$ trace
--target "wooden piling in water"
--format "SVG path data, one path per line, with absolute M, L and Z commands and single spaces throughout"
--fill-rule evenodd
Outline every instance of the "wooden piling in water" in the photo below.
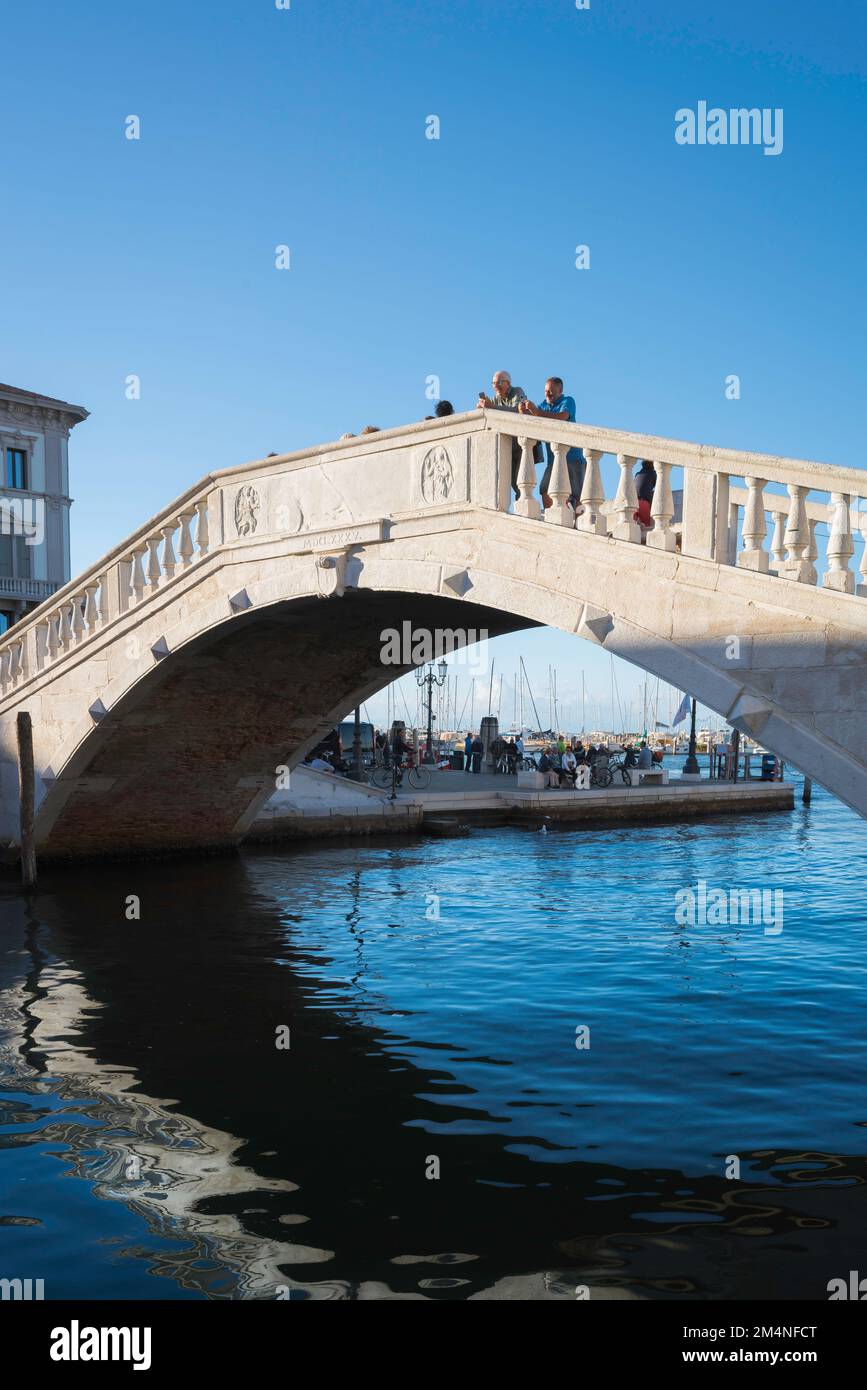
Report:
M 22 882 L 25 889 L 36 886 L 37 874 L 34 841 L 35 780 L 31 716 L 28 711 L 19 711 L 16 719 L 19 769 L 20 811 L 20 857 Z
M 804 805 L 808 805 L 811 803 L 812 787 L 812 778 L 805 776 L 804 778 L 802 800 Z

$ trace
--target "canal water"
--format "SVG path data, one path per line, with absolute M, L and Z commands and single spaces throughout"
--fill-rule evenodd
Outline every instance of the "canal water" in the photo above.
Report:
M 391 840 L 270 848 L 235 857 L 46 872 L 30 903 L 0 882 L 0 1277 L 43 1279 L 46 1298 L 572 1298 L 586 1288 L 592 1298 L 826 1298 L 828 1280 L 865 1267 L 867 1102 L 867 825 L 816 787 L 811 807 L 788 813 L 609 829 L 477 828 L 462 840 Z M 766 889 L 774 913 L 744 922 L 719 908 L 689 915 L 684 889 Z

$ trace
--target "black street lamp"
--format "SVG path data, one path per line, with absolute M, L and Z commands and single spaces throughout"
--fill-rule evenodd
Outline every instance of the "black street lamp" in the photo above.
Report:
M 684 765 L 683 772 L 689 775 L 700 775 L 700 770 L 696 754 L 696 716 L 697 702 L 693 696 L 691 711 L 691 726 L 687 759 Z
M 426 752 L 423 762 L 428 763 L 433 763 L 434 759 L 432 747 L 432 729 L 433 717 L 432 710 L 433 690 L 434 684 L 439 688 L 444 685 L 448 669 L 446 661 L 442 658 L 438 664 L 438 677 L 434 672 L 433 665 L 429 664 L 427 672 L 423 673 L 419 667 L 415 673 L 418 686 L 422 688 L 427 684 L 427 703 L 428 707 L 427 730 L 427 745 Z

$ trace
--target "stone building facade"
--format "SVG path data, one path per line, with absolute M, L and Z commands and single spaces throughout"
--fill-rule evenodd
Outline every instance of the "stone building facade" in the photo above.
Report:
M 88 412 L 80 406 L 0 383 L 0 634 L 65 584 L 70 577 L 68 438 L 74 426 L 87 418 Z

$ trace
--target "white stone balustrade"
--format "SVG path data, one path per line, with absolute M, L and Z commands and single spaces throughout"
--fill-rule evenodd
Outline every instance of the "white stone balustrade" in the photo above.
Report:
M 521 445 L 516 516 L 576 531 L 576 546 L 589 534 L 611 544 L 641 544 L 755 572 L 757 577 L 821 586 L 847 601 L 867 599 L 867 475 L 860 470 L 739 452 L 533 416 L 531 439 L 526 418 L 503 411 L 483 410 L 348 440 L 223 471 L 199 484 L 84 575 L 47 600 L 0 639 L 0 679 L 6 688 L 28 681 L 80 649 L 170 587 L 193 581 L 198 566 L 228 541 L 257 544 L 275 535 L 321 531 L 329 535 L 394 514 L 405 517 L 428 508 L 509 508 L 513 440 Z M 639 458 L 653 459 L 657 478 L 651 509 L 653 526 L 645 535 L 633 518 L 638 506 L 634 469 Z M 538 440 L 553 450 L 549 510 L 541 508 L 534 451 Z M 570 505 L 569 448 L 583 448 L 586 464 L 577 520 Z M 676 519 L 671 470 L 684 472 L 683 520 Z M 614 496 L 607 502 L 605 482 L 614 459 L 619 475 Z M 344 476 L 357 479 L 351 505 L 345 502 Z M 817 577 L 818 550 L 828 553 L 824 573 Z

